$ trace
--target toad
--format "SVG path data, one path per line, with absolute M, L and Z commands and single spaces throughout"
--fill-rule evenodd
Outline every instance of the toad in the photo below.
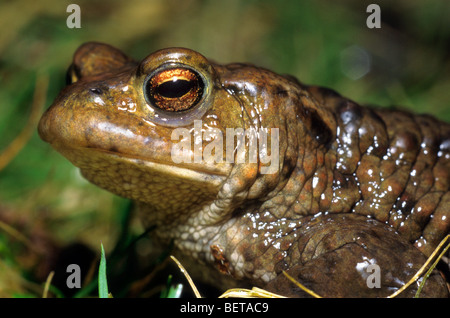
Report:
M 290 297 L 308 296 L 285 277 L 284 271 L 306 287 L 324 297 L 385 297 L 398 290 L 416 273 L 439 243 L 450 232 L 450 125 L 427 115 L 417 115 L 394 109 L 364 107 L 330 89 L 305 84 L 290 76 L 283 75 L 249 64 L 220 65 L 189 49 L 170 48 L 157 51 L 138 62 L 109 45 L 90 42 L 77 49 L 67 77 L 68 83 L 42 118 L 39 125 L 40 136 L 81 170 L 83 177 L 100 187 L 136 202 L 139 215 L 147 226 L 156 226 L 152 234 L 162 244 L 171 242 L 182 261 L 191 259 L 200 264 L 209 277 L 221 276 L 221 281 L 241 281 Z M 449 297 L 445 280 L 436 270 L 428 279 L 420 297 Z M 408 297 L 414 296 L 418 286 L 417 282 L 400 295 Z

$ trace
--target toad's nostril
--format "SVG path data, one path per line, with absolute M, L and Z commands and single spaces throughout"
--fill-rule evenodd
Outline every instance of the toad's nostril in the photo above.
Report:
M 90 92 L 97 95 L 101 95 L 102 94 L 102 90 L 99 88 L 92 88 L 91 87 Z

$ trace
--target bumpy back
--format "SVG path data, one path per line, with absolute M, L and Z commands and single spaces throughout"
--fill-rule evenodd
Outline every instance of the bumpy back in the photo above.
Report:
M 382 109 L 374 109 L 362 107 L 331 90 L 311 85 L 308 90 L 318 102 L 331 110 L 335 115 L 338 127 L 335 147 L 329 151 L 336 151 L 337 161 L 334 173 L 333 189 L 356 213 L 371 216 L 390 225 L 428 256 L 436 246 L 450 231 L 450 125 L 427 115 L 416 115 L 398 110 Z M 339 200 L 334 208 L 339 209 Z

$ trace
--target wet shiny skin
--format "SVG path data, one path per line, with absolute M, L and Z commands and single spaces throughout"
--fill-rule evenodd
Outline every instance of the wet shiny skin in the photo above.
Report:
M 428 116 L 419 116 L 399 111 L 365 108 L 329 89 L 301 84 L 296 79 L 247 64 L 218 65 L 210 62 L 197 52 L 179 48 L 165 49 L 151 54 L 140 62 L 135 62 L 115 48 L 97 43 L 88 43 L 77 49 L 69 76 L 72 83 L 66 87 L 43 116 L 39 126 L 40 136 L 78 167 L 88 180 L 114 193 L 138 201 L 140 216 L 147 225 L 156 225 L 155 237 L 163 244 L 172 240 L 182 259 L 192 258 L 207 268 L 217 268 L 207 275 L 221 274 L 289 296 L 305 296 L 280 273 L 286 271 L 300 282 L 322 296 L 343 297 L 384 297 L 395 291 L 418 270 L 432 251 L 450 230 L 450 125 Z M 279 128 L 279 168 L 275 174 L 260 174 L 263 162 L 238 164 L 223 162 L 175 163 L 171 156 L 173 129 L 187 127 L 194 135 L 194 120 L 201 120 L 203 132 L 216 128 L 225 134 L 226 128 Z M 160 86 L 159 79 L 169 77 L 173 74 L 183 74 L 186 85 L 179 85 L 173 96 L 183 95 L 181 102 L 165 99 L 166 86 Z M 447 286 L 439 273 L 434 273 L 425 286 L 421 296 L 448 296 Z M 381 269 L 381 288 L 368 288 L 365 267 L 376 263 Z M 414 285 L 402 295 L 412 296 L 418 286 Z M 147 96 L 161 92 L 161 96 Z

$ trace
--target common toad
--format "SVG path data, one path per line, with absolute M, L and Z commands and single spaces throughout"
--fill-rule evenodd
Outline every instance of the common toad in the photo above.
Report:
M 68 76 L 68 84 L 43 116 L 39 125 L 40 136 L 79 168 L 86 179 L 103 188 L 137 202 L 139 213 L 146 225 L 156 225 L 154 236 L 164 244 L 172 240 L 176 250 L 216 271 L 287 296 L 306 296 L 285 278 L 283 270 L 319 295 L 331 297 L 384 297 L 397 290 L 412 277 L 437 245 L 450 232 L 450 125 L 427 115 L 418 115 L 396 110 L 365 108 L 327 88 L 306 85 L 290 76 L 283 76 L 249 64 L 215 64 L 193 50 L 173 48 L 156 51 L 138 63 L 110 45 L 87 42 L 76 51 Z M 421 297 L 448 297 L 446 282 L 436 270 L 428 280 Z M 369 282 L 378 268 L 380 286 L 371 286 Z M 412 297 L 418 287 L 415 283 L 402 296 Z

